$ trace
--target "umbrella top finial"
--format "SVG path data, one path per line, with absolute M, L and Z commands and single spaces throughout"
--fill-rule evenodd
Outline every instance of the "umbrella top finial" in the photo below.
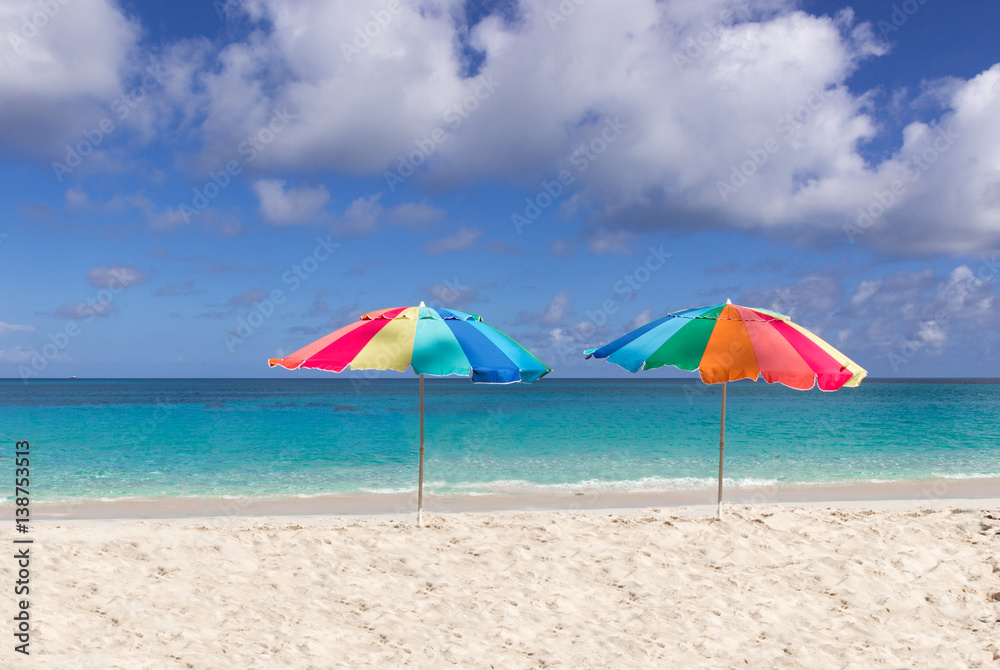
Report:
M 424 307 L 426 306 L 424 301 L 421 301 L 419 305 L 419 307 Z
M 731 305 L 732 304 L 731 300 L 727 298 L 726 303 L 727 305 Z

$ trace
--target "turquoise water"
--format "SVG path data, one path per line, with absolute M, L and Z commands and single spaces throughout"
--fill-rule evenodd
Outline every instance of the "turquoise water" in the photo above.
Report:
M 41 501 L 177 496 L 227 496 L 278 497 L 335 493 L 387 493 L 413 490 L 416 485 L 419 421 L 416 378 L 393 379 L 143 380 L 0 381 L 0 444 L 6 444 L 5 460 L 13 458 L 13 439 L 32 443 L 32 498 Z M 664 490 L 712 487 L 717 476 L 720 388 L 693 380 L 639 379 L 618 380 L 542 380 L 532 385 L 475 385 L 460 379 L 426 381 L 426 489 L 437 494 L 465 494 Z M 727 482 L 749 485 L 917 480 L 935 476 L 972 477 L 1000 474 L 1000 384 L 995 379 L 933 382 L 864 382 L 858 389 L 800 392 L 762 383 L 742 382 L 728 384 L 726 451 Z

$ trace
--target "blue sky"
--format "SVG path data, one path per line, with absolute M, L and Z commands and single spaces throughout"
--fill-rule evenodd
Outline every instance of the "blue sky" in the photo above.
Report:
M 879 377 L 1000 376 L 1000 321 L 995 307 L 1000 266 L 1000 57 L 995 36 L 1000 7 L 994 2 L 666 1 L 351 2 L 255 0 L 161 3 L 100 0 L 13 0 L 0 7 L 0 283 L 0 377 L 260 376 L 294 374 L 266 369 L 266 358 L 288 353 L 373 309 L 426 302 L 481 314 L 566 376 L 621 376 L 617 367 L 583 359 L 580 354 L 668 311 L 731 300 L 791 314 Z

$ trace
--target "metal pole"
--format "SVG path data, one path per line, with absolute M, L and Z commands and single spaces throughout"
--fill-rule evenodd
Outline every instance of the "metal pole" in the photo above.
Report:
M 417 519 L 418 527 L 421 526 L 422 508 L 423 481 L 424 477 L 423 469 L 424 453 L 424 374 L 419 374 L 419 387 L 420 435 L 419 470 L 418 489 L 418 510 Z
M 724 448 L 726 398 L 727 382 L 723 382 L 722 391 L 721 424 L 719 450 L 719 467 L 718 490 L 718 495 L 717 518 L 721 519 L 721 507 L 723 487 L 723 464 Z

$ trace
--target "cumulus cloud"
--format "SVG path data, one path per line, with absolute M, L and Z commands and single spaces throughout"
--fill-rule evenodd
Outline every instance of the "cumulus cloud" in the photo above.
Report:
M 437 306 L 465 311 L 473 304 L 482 301 L 476 286 L 460 284 L 458 279 L 451 280 L 446 280 L 442 283 L 436 284 L 430 287 L 422 287 L 422 291 L 430 295 Z
M 518 316 L 518 323 L 527 324 L 540 324 L 551 327 L 565 326 L 575 313 L 571 303 L 570 291 L 566 289 L 557 293 L 543 309 L 537 312 L 521 311 Z
M 919 355 L 939 355 L 946 351 L 954 359 L 961 359 L 967 351 L 983 351 L 983 337 L 1000 331 L 1000 313 L 996 309 L 1000 265 L 993 256 L 973 265 L 961 264 L 943 275 L 930 268 L 917 271 L 899 271 L 851 284 L 832 270 L 810 275 L 792 284 L 743 292 L 738 303 L 769 308 L 792 315 L 796 322 L 823 337 L 865 366 L 896 374 L 901 372 L 909 361 Z
M 885 54 L 888 46 L 847 8 L 833 16 L 810 15 L 794 0 L 582 3 L 566 16 L 549 0 L 495 3 L 471 20 L 461 0 L 402 3 L 389 22 L 359 50 L 344 49 L 384 2 L 327 3 L 322 0 L 239 0 L 225 5 L 255 27 L 222 47 L 197 39 L 164 46 L 156 61 L 168 76 L 148 113 L 172 120 L 170 137 L 200 140 L 200 157 L 177 157 L 202 175 L 249 136 L 258 136 L 280 113 L 282 122 L 251 164 L 262 220 L 276 226 L 324 222 L 347 235 L 371 232 L 379 219 L 421 230 L 444 217 L 427 203 L 380 206 L 378 195 L 357 199 L 337 218 L 326 211 L 331 196 L 324 186 L 290 186 L 276 174 L 321 172 L 384 177 L 388 191 L 429 183 L 438 188 L 497 180 L 543 190 L 535 204 L 548 215 L 581 214 L 590 221 L 582 241 L 593 253 L 624 253 L 634 232 L 735 227 L 805 240 L 839 238 L 897 255 L 964 254 L 1000 246 L 1000 63 L 971 78 L 928 82 L 918 97 L 921 113 L 898 137 L 887 136 L 870 92 L 850 90 L 848 80 L 865 61 Z M 135 55 L 140 29 L 110 0 L 75 0 L 9 56 L 0 70 L 0 150 L 51 156 L 102 113 L 137 68 Z M 0 7 L 0 33 L 18 32 L 38 5 L 32 0 L 15 0 Z M 169 208 L 150 213 L 150 225 L 159 231 L 181 226 L 180 212 Z M 892 113 L 908 113 L 906 93 L 893 91 Z M 82 192 L 66 193 L 67 208 L 87 206 Z M 872 143 L 891 148 L 885 158 L 867 158 Z M 150 120 L 142 126 L 147 137 L 155 137 Z M 242 230 L 230 222 L 222 231 Z
M 427 253 L 438 254 L 459 251 L 467 249 L 477 242 L 483 233 L 482 229 L 461 226 L 456 232 L 450 235 L 428 242 L 424 248 Z
M 624 330 L 626 333 L 649 323 L 653 320 L 653 309 L 645 309 L 638 314 L 632 321 L 627 324 Z
M 805 316 L 812 320 L 808 327 L 817 332 L 822 331 L 821 324 L 836 312 L 844 301 L 845 289 L 842 278 L 832 269 L 807 275 L 793 284 L 764 290 L 757 288 L 746 290 L 738 297 L 737 302 L 747 306 L 763 308 L 786 315 L 798 320 Z M 826 318 L 818 319 L 818 315 L 826 315 Z
M 230 307 L 250 307 L 258 303 L 267 297 L 267 292 L 262 289 L 249 289 L 229 299 L 225 304 Z
M 67 210 L 73 210 L 78 209 L 86 205 L 89 199 L 89 195 L 83 190 L 74 188 L 70 188 L 65 193 L 65 205 Z
M 432 223 L 442 220 L 445 216 L 445 210 L 434 207 L 426 202 L 404 203 L 389 210 L 388 219 L 393 223 L 412 230 L 424 230 Z
M 260 204 L 260 213 L 263 220 L 268 223 L 280 226 L 319 222 L 326 216 L 325 207 L 330 198 L 329 191 L 322 185 L 314 187 L 286 187 L 286 181 L 275 179 L 262 179 L 255 182 L 253 187 Z
M 115 307 L 112 301 L 108 300 L 102 300 L 100 301 L 94 301 L 82 302 L 74 304 L 64 304 L 58 307 L 53 314 L 54 317 L 70 320 L 85 319 L 89 320 L 94 317 L 109 317 L 114 313 Z
M 930 271 L 907 273 L 900 272 L 863 284 L 856 295 L 860 299 L 850 302 L 846 314 L 862 324 L 860 331 L 866 344 L 877 352 L 881 360 L 889 364 L 894 373 L 900 373 L 912 359 L 923 355 L 938 356 L 947 350 L 952 358 L 961 358 L 969 351 L 984 351 L 983 338 L 985 334 L 1000 332 L 1000 317 L 994 308 L 996 301 L 996 275 L 985 272 L 983 266 L 976 269 L 964 264 L 953 269 L 947 276 L 941 277 Z
M 379 203 L 381 193 L 368 197 L 361 197 L 354 200 L 344 213 L 343 217 L 334 225 L 335 232 L 346 235 L 360 235 L 370 233 L 374 231 L 383 208 Z
M 141 270 L 135 267 L 118 264 L 96 267 L 88 272 L 87 279 L 92 286 L 103 288 L 124 288 L 145 283 L 148 278 Z
M 34 349 L 27 348 L 20 346 L 10 349 L 0 350 L 0 362 L 17 365 L 26 364 L 40 356 Z M 65 354 L 60 353 L 59 356 L 65 357 Z
M 525 331 L 518 335 L 518 340 L 525 344 L 531 344 L 531 350 L 545 360 L 562 368 L 580 364 L 583 360 L 582 353 L 584 349 L 595 346 L 609 338 L 611 330 L 606 319 L 598 326 L 589 313 L 583 318 L 577 318 L 568 289 L 556 294 L 548 304 L 538 311 L 520 311 L 515 322 L 519 325 L 526 326 Z
M 0 322 L 0 336 L 5 336 L 17 332 L 32 332 L 36 329 L 31 325 L 14 324 L 9 324 L 4 322 Z
M 647 0 L 580 4 L 565 21 L 551 22 L 552 3 L 530 0 L 519 3 L 516 14 L 488 15 L 470 28 L 458 0 L 406 4 L 371 43 L 348 59 L 342 51 L 380 3 L 326 3 L 319 0 L 259 0 L 244 6 L 261 31 L 222 50 L 215 70 L 205 73 L 203 140 L 207 151 L 224 146 L 265 124 L 275 108 L 289 108 L 296 117 L 254 165 L 259 170 L 334 170 L 349 174 L 415 176 L 445 185 L 498 178 L 535 186 L 565 171 L 574 181 L 553 198 L 591 213 L 592 252 L 617 252 L 628 244 L 623 232 L 675 228 L 729 227 L 845 238 L 847 226 L 900 179 L 906 187 L 856 240 L 879 249 L 904 254 L 940 251 L 959 254 L 1000 244 L 998 153 L 1000 149 L 998 66 L 968 81 L 950 80 L 925 99 L 945 107 L 934 128 L 919 122 L 906 127 L 898 152 L 878 163 L 867 162 L 862 152 L 880 133 L 868 95 L 849 91 L 847 80 L 865 60 L 885 54 L 887 45 L 847 9 L 832 17 L 809 15 L 790 0 L 751 4 L 721 0 L 664 3 Z M 940 132 L 955 140 L 924 170 L 913 163 L 940 142 Z M 272 222 L 312 218 L 277 205 Z M 312 190 L 306 212 L 324 204 L 323 193 Z M 288 204 L 273 184 L 275 205 Z M 273 86 L 275 67 L 285 75 Z
M 108 107 L 114 98 L 122 93 L 123 81 L 131 70 L 141 30 L 136 22 L 128 18 L 113 0 L 76 0 L 66 3 L 52 3 L 48 14 L 36 0 L 8 0 L 0 4 L 0 35 L 4 36 L 0 72 L 0 125 L 0 150 L 50 160 L 64 160 L 66 142 L 84 139 L 81 129 L 94 130 L 97 121 L 110 113 Z
M 866 174 L 865 183 L 858 184 L 861 201 L 854 200 L 847 232 L 882 250 L 899 254 L 949 253 L 959 255 L 1000 247 L 1000 63 L 968 81 L 952 87 L 947 112 L 933 123 L 915 122 L 904 128 L 902 147 L 894 156 Z
M 618 230 L 616 231 L 603 231 L 599 232 L 590 239 L 588 246 L 591 252 L 598 255 L 611 254 L 625 254 L 629 252 L 629 243 L 632 237 L 628 232 Z
M 315 291 L 313 301 L 309 308 L 302 316 L 307 318 L 326 315 L 330 313 L 330 307 L 325 300 L 329 293 L 327 289 L 322 288 Z
M 230 237 L 242 234 L 244 229 L 241 221 L 231 213 L 223 210 L 209 207 L 199 210 L 194 214 L 184 212 L 178 207 L 168 206 L 161 208 L 142 191 L 133 194 L 117 193 L 105 202 L 91 201 L 87 192 L 77 188 L 69 188 L 64 195 L 67 211 L 119 215 L 126 213 L 133 208 L 139 211 L 145 219 L 150 230 L 157 232 L 168 232 L 191 225 L 196 224 L 207 232 L 224 237 Z
M 226 238 L 238 236 L 244 234 L 244 226 L 241 220 L 231 213 L 221 209 L 208 207 L 198 212 L 196 218 L 192 217 L 179 209 L 168 206 L 161 210 L 151 207 L 145 210 L 150 230 L 157 232 L 169 232 L 196 223 L 206 232 Z

